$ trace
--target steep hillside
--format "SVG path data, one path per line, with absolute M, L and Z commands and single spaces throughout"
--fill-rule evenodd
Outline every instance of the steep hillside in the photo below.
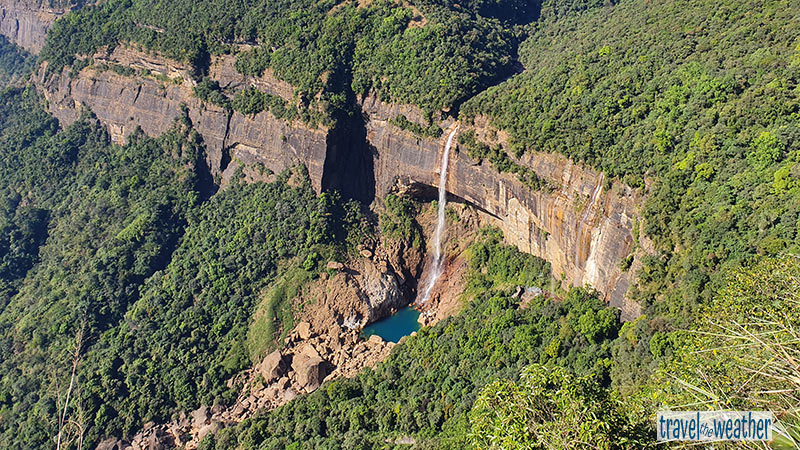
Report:
M 16 82 L 20 82 L 29 76 L 35 67 L 35 58 L 27 52 L 8 40 L 5 36 L 0 35 L 0 85 L 4 86 Z
M 653 249 L 638 272 L 638 281 L 629 294 L 651 318 L 650 333 L 688 326 L 699 305 L 712 299 L 727 271 L 753 260 L 756 255 L 773 255 L 800 250 L 800 28 L 800 4 L 782 1 L 756 2 L 743 1 L 705 2 L 664 1 L 660 2 L 625 2 L 582 15 L 543 23 L 522 46 L 519 54 L 526 71 L 466 102 L 461 112 L 464 119 L 489 117 L 490 124 L 509 133 L 509 151 L 520 156 L 533 151 L 554 151 L 585 162 L 648 192 L 639 223 L 640 236 L 652 240 Z
M 301 171 L 293 180 L 285 172 L 272 183 L 234 184 L 211 198 L 200 137 L 183 119 L 156 140 L 136 132 L 125 146 L 112 145 L 102 125 L 87 115 L 63 130 L 41 107 L 35 90 L 6 89 L 2 94 L 0 137 L 3 146 L 0 221 L 0 327 L 5 358 L 0 362 L 0 440 L 6 448 L 41 448 L 48 445 L 63 417 L 73 421 L 63 427 L 74 443 L 75 425 L 86 426 L 84 438 L 93 443 L 108 435 L 131 435 L 147 420 L 162 420 L 177 408 L 192 409 L 203 403 L 224 402 L 237 394 L 226 382 L 251 364 L 245 343 L 253 312 L 263 290 L 293 257 L 302 261 L 302 269 L 317 275 L 323 262 L 343 256 L 365 232 L 358 204 L 339 201 L 332 195 L 316 196 Z M 274 333 L 264 333 L 262 339 L 277 341 L 286 328 L 278 323 Z M 292 327 L 291 305 L 275 305 L 273 314 L 279 317 L 283 308 L 290 308 L 286 326 Z M 73 399 L 65 417 L 60 411 L 66 394 Z
M 382 448 L 407 445 L 426 448 L 583 446 L 597 448 L 654 447 L 653 412 L 698 401 L 719 408 L 771 408 L 788 427 L 800 424 L 796 411 L 797 299 L 800 214 L 800 3 L 789 1 L 484 1 L 128 0 L 63 4 L 0 0 L 0 82 L 14 84 L 0 94 L 0 447 L 41 449 L 62 438 L 66 446 L 226 448 Z M 362 327 L 408 304 L 431 264 L 425 253 L 442 182 L 450 202 L 441 222 L 450 230 L 444 277 L 430 304 L 421 307 L 426 327 L 396 345 L 359 335 Z M 445 146 L 451 151 L 446 177 L 440 177 Z M 714 377 L 708 389 L 685 389 Z M 752 342 L 753 333 L 763 332 L 772 340 Z M 38 64 L 14 43 L 39 54 Z
M 187 66 L 122 45 L 108 54 L 101 52 L 94 55 L 94 62 L 76 74 L 68 69 L 54 79 L 40 79 L 52 113 L 67 124 L 78 116 L 81 104 L 91 109 L 108 127 L 117 143 L 139 127 L 153 137 L 165 132 L 184 104 L 195 129 L 204 137 L 210 169 L 224 181 L 241 166 L 262 167 L 272 172 L 281 172 L 299 160 L 306 165 L 315 191 L 334 189 L 367 204 L 397 190 L 423 196 L 439 183 L 438 163 L 445 138 L 421 137 L 395 123 L 398 116 L 418 124 L 426 119 L 419 107 L 386 103 L 371 95 L 359 100 L 360 115 L 350 123 L 331 129 L 308 125 L 298 118 L 277 117 L 272 110 L 246 114 L 197 98 L 203 82 L 194 85 Z M 618 263 L 631 253 L 638 194 L 625 186 L 608 180 L 602 174 L 553 154 L 535 154 L 523 161 L 528 172 L 549 184 L 533 190 L 529 182 L 512 173 L 499 173 L 493 164 L 477 164 L 467 151 L 458 151 L 452 158 L 448 189 L 454 196 L 481 209 L 521 249 L 550 260 L 559 279 L 565 286 L 590 284 L 602 292 L 605 298 L 625 311 L 625 318 L 638 316 L 638 306 L 624 299 L 630 280 Z M 229 57 L 214 58 L 206 79 L 228 87 L 225 92 L 235 100 L 243 93 L 254 90 L 277 99 L 291 99 L 291 86 L 266 74 L 257 78 L 237 75 Z M 258 170 L 245 169 L 250 176 L 260 179 Z

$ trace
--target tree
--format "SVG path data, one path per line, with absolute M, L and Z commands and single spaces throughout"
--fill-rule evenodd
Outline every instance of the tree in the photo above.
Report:
M 490 449 L 546 449 L 575 448 L 609 449 L 638 447 L 643 448 L 650 444 L 646 426 L 630 424 L 608 393 L 592 375 L 578 377 L 559 367 L 549 369 L 539 365 L 532 365 L 524 369 L 518 381 L 495 381 L 481 391 L 469 415 L 471 427 L 471 443 L 475 448 Z

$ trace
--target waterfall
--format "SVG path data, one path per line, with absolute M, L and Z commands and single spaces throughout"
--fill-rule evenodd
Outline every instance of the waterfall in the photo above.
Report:
M 441 162 L 440 171 L 440 177 L 438 191 L 438 208 L 437 225 L 434 234 L 434 252 L 433 267 L 430 273 L 426 284 L 418 301 L 419 304 L 424 304 L 430 297 L 432 290 L 443 271 L 443 255 L 441 247 L 441 242 L 444 236 L 445 228 L 446 186 L 449 154 L 452 142 L 459 127 L 457 125 L 449 135 L 446 142 Z

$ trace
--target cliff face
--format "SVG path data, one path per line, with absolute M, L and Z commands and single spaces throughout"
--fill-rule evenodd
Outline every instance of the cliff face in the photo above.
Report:
M 47 30 L 57 18 L 65 13 L 66 9 L 50 8 L 36 1 L 26 0 L 0 0 L 0 33 L 16 44 L 35 54 L 39 52 L 44 44 Z
M 368 202 L 398 188 L 430 189 L 438 185 L 440 160 L 447 132 L 439 139 L 421 139 L 388 123 L 397 113 L 422 123 L 421 113 L 412 106 L 388 104 L 370 96 L 360 102 L 365 117 L 333 130 L 309 128 L 298 122 L 288 123 L 265 112 L 250 118 L 235 112 L 229 116 L 224 110 L 204 103 L 192 96 L 192 85 L 185 66 L 127 48 L 118 48 L 109 55 L 95 55 L 94 59 L 150 71 L 157 76 L 123 76 L 109 70 L 84 69 L 73 79 L 65 73 L 52 81 L 39 80 L 53 113 L 64 122 L 76 120 L 81 104 L 90 108 L 109 128 L 114 139 L 120 142 L 138 126 L 152 136 L 167 130 L 185 103 L 193 124 L 206 141 L 211 171 L 228 176 L 235 166 L 258 163 L 276 172 L 298 162 L 306 164 L 315 190 L 335 188 Z M 625 301 L 630 276 L 620 270 L 619 262 L 633 250 L 632 228 L 638 200 L 630 188 L 617 183 L 606 189 L 602 173 L 575 164 L 560 155 L 528 154 L 520 161 L 555 186 L 553 192 L 530 190 L 512 175 L 499 173 L 487 163 L 478 164 L 456 148 L 451 159 L 447 185 L 448 192 L 484 211 L 504 232 L 508 240 L 522 250 L 544 258 L 552 263 L 554 276 L 567 284 L 590 285 L 603 292 L 608 302 L 623 309 L 623 318 L 638 316 L 638 307 Z M 215 61 L 209 74 L 224 86 L 239 87 L 250 84 L 291 101 L 291 87 L 267 75 L 256 80 L 236 74 L 229 56 Z
M 72 79 L 67 68 L 60 76 L 46 81 L 42 67 L 39 80 L 51 111 L 64 124 L 69 124 L 78 118 L 82 106 L 86 106 L 106 124 L 114 141 L 120 143 L 138 127 L 149 135 L 159 135 L 169 128 L 181 113 L 181 105 L 185 105 L 194 127 L 202 136 L 207 147 L 209 164 L 213 173 L 221 174 L 225 178 L 240 165 L 260 163 L 265 168 L 276 173 L 299 162 L 306 165 L 317 190 L 321 189 L 322 172 L 326 154 L 327 131 L 323 129 L 309 129 L 297 123 L 291 124 L 275 118 L 266 111 L 251 117 L 235 112 L 229 115 L 224 109 L 201 101 L 192 95 L 194 85 L 189 76 L 189 68 L 163 58 L 146 54 L 130 48 L 118 47 L 109 54 L 94 54 L 95 68 L 102 64 L 114 64 L 150 72 L 149 76 L 125 76 L 112 71 L 87 67 Z M 258 85 L 263 91 L 286 96 L 286 87 L 275 81 L 270 84 L 262 80 Z M 212 67 L 211 74 L 220 76 L 233 70 L 231 59 L 221 59 Z
M 539 153 L 526 154 L 520 163 L 529 167 L 556 188 L 552 192 L 531 190 L 512 175 L 499 173 L 486 162 L 479 164 L 457 149 L 451 155 L 446 187 L 448 192 L 478 207 L 491 216 L 509 241 L 523 251 L 542 257 L 551 263 L 554 277 L 577 286 L 590 285 L 602 292 L 609 303 L 622 309 L 624 319 L 640 315 L 639 306 L 624 299 L 630 283 L 629 274 L 619 269 L 620 261 L 631 253 L 634 241 L 632 231 L 638 200 L 631 188 L 615 182 L 610 190 L 605 190 L 603 174 L 572 162 L 562 155 Z M 368 139 L 377 150 L 375 170 L 378 195 L 386 194 L 396 183 L 412 187 L 416 184 L 438 187 L 440 161 L 447 132 L 438 140 L 421 139 L 388 123 L 389 119 L 402 112 L 410 119 L 422 122 L 420 113 L 407 106 L 390 105 L 371 97 L 362 102 L 369 119 L 367 123 Z

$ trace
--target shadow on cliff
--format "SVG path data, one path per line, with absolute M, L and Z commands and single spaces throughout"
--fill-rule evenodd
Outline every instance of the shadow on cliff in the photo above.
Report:
M 355 199 L 365 204 L 371 204 L 375 197 L 374 157 L 376 150 L 367 142 L 365 122 L 360 113 L 357 117 L 351 118 L 346 123 L 338 122 L 336 127 L 330 131 L 326 153 L 321 184 L 323 190 L 338 190 L 344 197 Z
M 407 188 L 406 193 L 415 199 L 422 202 L 430 202 L 438 199 L 438 187 L 425 183 L 413 180 Z M 448 203 L 452 202 L 467 205 L 484 214 L 498 220 L 502 220 L 500 217 L 480 205 L 470 201 L 449 191 L 446 191 Z
M 351 87 L 352 75 L 349 69 L 344 67 L 329 77 L 327 89 L 332 92 L 341 92 L 345 94 L 345 104 L 334 113 L 334 126 L 330 129 L 327 141 L 326 157 L 324 162 L 321 184 L 322 190 L 337 190 L 345 197 L 357 200 L 367 205 L 373 202 L 376 193 L 374 167 L 374 161 L 378 151 L 368 142 L 366 125 L 367 121 Z

